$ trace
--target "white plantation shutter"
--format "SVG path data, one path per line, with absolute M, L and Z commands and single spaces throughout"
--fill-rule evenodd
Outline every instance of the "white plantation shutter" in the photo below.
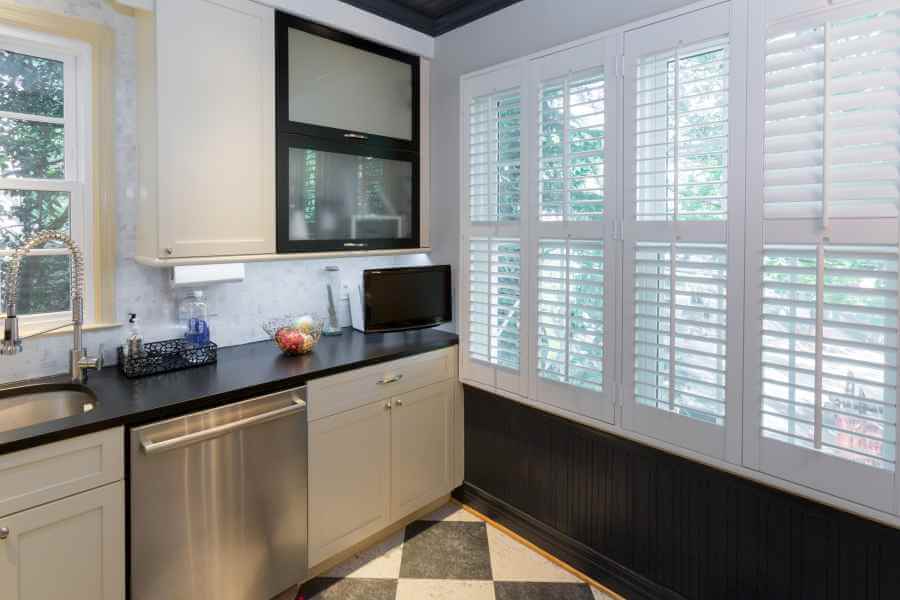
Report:
M 603 390 L 604 292 L 603 241 L 553 240 L 541 240 L 539 244 L 537 314 L 537 336 L 538 344 L 537 367 L 539 377 L 598 392 Z
M 895 511 L 896 416 L 898 327 L 898 237 L 897 202 L 900 197 L 900 10 L 896 2 L 871 0 L 845 3 L 789 19 L 767 22 L 762 11 L 756 51 L 761 58 L 751 86 L 751 194 L 762 201 L 749 206 L 745 335 L 745 404 L 744 455 L 747 466 L 882 510 Z
M 764 252 L 762 322 L 762 436 L 819 451 L 876 468 L 894 471 L 895 458 L 897 346 L 897 249 L 893 247 L 849 247 L 827 246 L 821 249 L 801 245 L 767 246 Z
M 603 67 L 545 82 L 541 85 L 538 140 L 539 154 L 539 218 L 543 221 L 599 221 L 603 217 L 605 194 L 604 157 L 606 149 L 605 130 L 605 79 Z
M 615 76 L 615 58 L 621 51 L 619 38 L 612 36 L 535 59 L 530 66 L 535 106 L 527 111 L 533 121 L 532 147 L 534 216 L 530 222 L 529 254 L 537 271 L 531 285 L 534 335 L 530 390 L 534 400 L 574 414 L 611 423 L 615 422 L 616 354 L 608 352 L 608 344 L 616 342 L 615 315 L 619 247 L 614 238 L 619 210 L 616 146 L 620 138 L 615 125 L 619 109 L 620 79 Z
M 527 272 L 527 231 L 524 220 L 530 212 L 522 199 L 528 168 L 523 162 L 525 132 L 531 129 L 522 119 L 523 87 L 525 70 L 523 65 L 513 65 L 463 79 L 461 103 L 461 185 L 468 210 L 461 211 L 461 242 L 460 312 L 461 354 L 460 377 L 465 382 L 486 386 L 501 393 L 527 394 L 527 378 L 524 369 L 530 362 L 530 354 L 523 349 L 529 315 L 525 306 L 529 299 L 527 285 L 531 275 Z
M 736 461 L 740 459 L 740 340 L 734 326 L 742 312 L 744 186 L 743 181 L 743 147 L 738 141 L 743 133 L 744 65 L 740 58 L 744 18 L 728 4 L 722 4 L 626 33 L 624 66 L 626 111 L 624 149 L 626 162 L 623 274 L 623 373 L 625 381 L 622 418 L 627 429 L 715 457 Z
M 474 238 L 470 242 L 469 271 L 470 275 L 469 316 L 469 354 L 472 359 L 515 370 L 519 369 L 520 328 L 521 324 L 520 245 L 517 240 L 506 239 Z
M 727 212 L 729 45 L 726 37 L 639 58 L 637 65 L 635 110 L 635 169 L 636 175 L 635 216 L 638 221 L 703 220 L 725 220 Z
M 726 414 L 727 302 L 727 250 L 723 244 L 686 244 L 638 243 L 636 248 L 634 288 L 635 318 L 634 360 L 635 396 L 637 403 L 723 426 Z
M 900 9 L 851 16 L 836 15 L 803 27 L 772 32 L 766 45 L 765 110 L 765 179 L 764 198 L 768 218 L 896 216 L 900 176 L 900 13 Z
M 471 222 L 505 222 L 518 220 L 520 211 L 521 119 L 521 100 L 518 88 L 507 92 L 494 93 L 474 98 L 469 105 L 469 208 Z

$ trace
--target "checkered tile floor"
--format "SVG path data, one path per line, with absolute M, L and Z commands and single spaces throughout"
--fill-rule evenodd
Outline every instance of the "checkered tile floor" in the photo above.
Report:
M 452 503 L 428 517 L 415 522 L 382 543 L 355 556 L 326 574 L 305 584 L 298 597 L 306 600 L 613 600 L 609 596 L 587 584 L 499 530 Z

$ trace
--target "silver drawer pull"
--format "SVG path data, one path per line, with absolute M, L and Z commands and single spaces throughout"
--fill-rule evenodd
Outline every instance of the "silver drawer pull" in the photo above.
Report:
M 295 399 L 291 405 L 230 423 L 159 442 L 153 442 L 142 440 L 141 447 L 145 454 L 150 455 L 172 450 L 225 435 L 232 432 L 252 426 L 281 418 L 303 411 L 307 405 L 302 399 Z
M 365 140 L 369 139 L 367 135 L 360 134 L 356 133 L 345 133 L 343 137 L 351 139 Z
M 393 376 L 381 379 L 382 380 L 377 381 L 377 385 L 384 385 L 394 383 L 399 381 L 403 378 L 403 374 L 398 374 Z

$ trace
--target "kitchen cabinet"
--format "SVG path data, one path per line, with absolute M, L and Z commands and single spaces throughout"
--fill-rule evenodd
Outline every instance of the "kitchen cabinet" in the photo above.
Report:
M 40 600 L 63 597 L 72 600 L 124 600 L 125 592 L 124 450 L 123 428 L 115 428 L 0 456 L 0 596 L 5 600 Z
M 314 565 L 378 532 L 389 525 L 390 439 L 391 416 L 388 401 L 377 401 L 362 407 L 309 423 L 309 564 Z
M 309 478 L 310 566 L 314 567 L 382 531 L 449 492 L 462 482 L 456 476 L 462 450 L 460 433 L 455 430 L 461 426 L 461 396 L 458 392 L 457 369 L 457 349 L 453 347 L 311 381 L 308 385 L 309 417 Z
M 391 413 L 391 520 L 397 520 L 411 513 L 439 497 L 450 490 L 450 404 L 452 400 L 452 382 L 445 381 L 393 398 Z
M 138 261 L 152 264 L 161 260 L 274 254 L 275 246 L 274 9 L 246 0 L 156 0 L 154 12 L 137 11 L 140 192 L 139 206 Z
M 123 600 L 125 564 L 124 539 L 124 485 L 122 481 L 8 516 L 0 519 L 0 542 L 0 578 L 4 600 L 44 600 L 64 597 L 68 600 Z

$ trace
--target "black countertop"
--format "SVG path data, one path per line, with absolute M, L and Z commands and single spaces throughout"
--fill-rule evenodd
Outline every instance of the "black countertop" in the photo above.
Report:
M 343 371 L 456 345 L 458 341 L 457 335 L 432 329 L 416 331 L 379 334 L 364 334 L 348 328 L 342 336 L 323 337 L 312 353 L 294 358 L 283 355 L 272 340 L 219 349 L 217 364 L 165 374 L 130 380 L 121 375 L 117 367 L 109 367 L 89 375 L 87 386 L 93 390 L 99 402 L 92 412 L 11 431 L 0 431 L 0 455 L 22 449 L 116 426 L 143 424 L 302 385 L 309 380 Z

